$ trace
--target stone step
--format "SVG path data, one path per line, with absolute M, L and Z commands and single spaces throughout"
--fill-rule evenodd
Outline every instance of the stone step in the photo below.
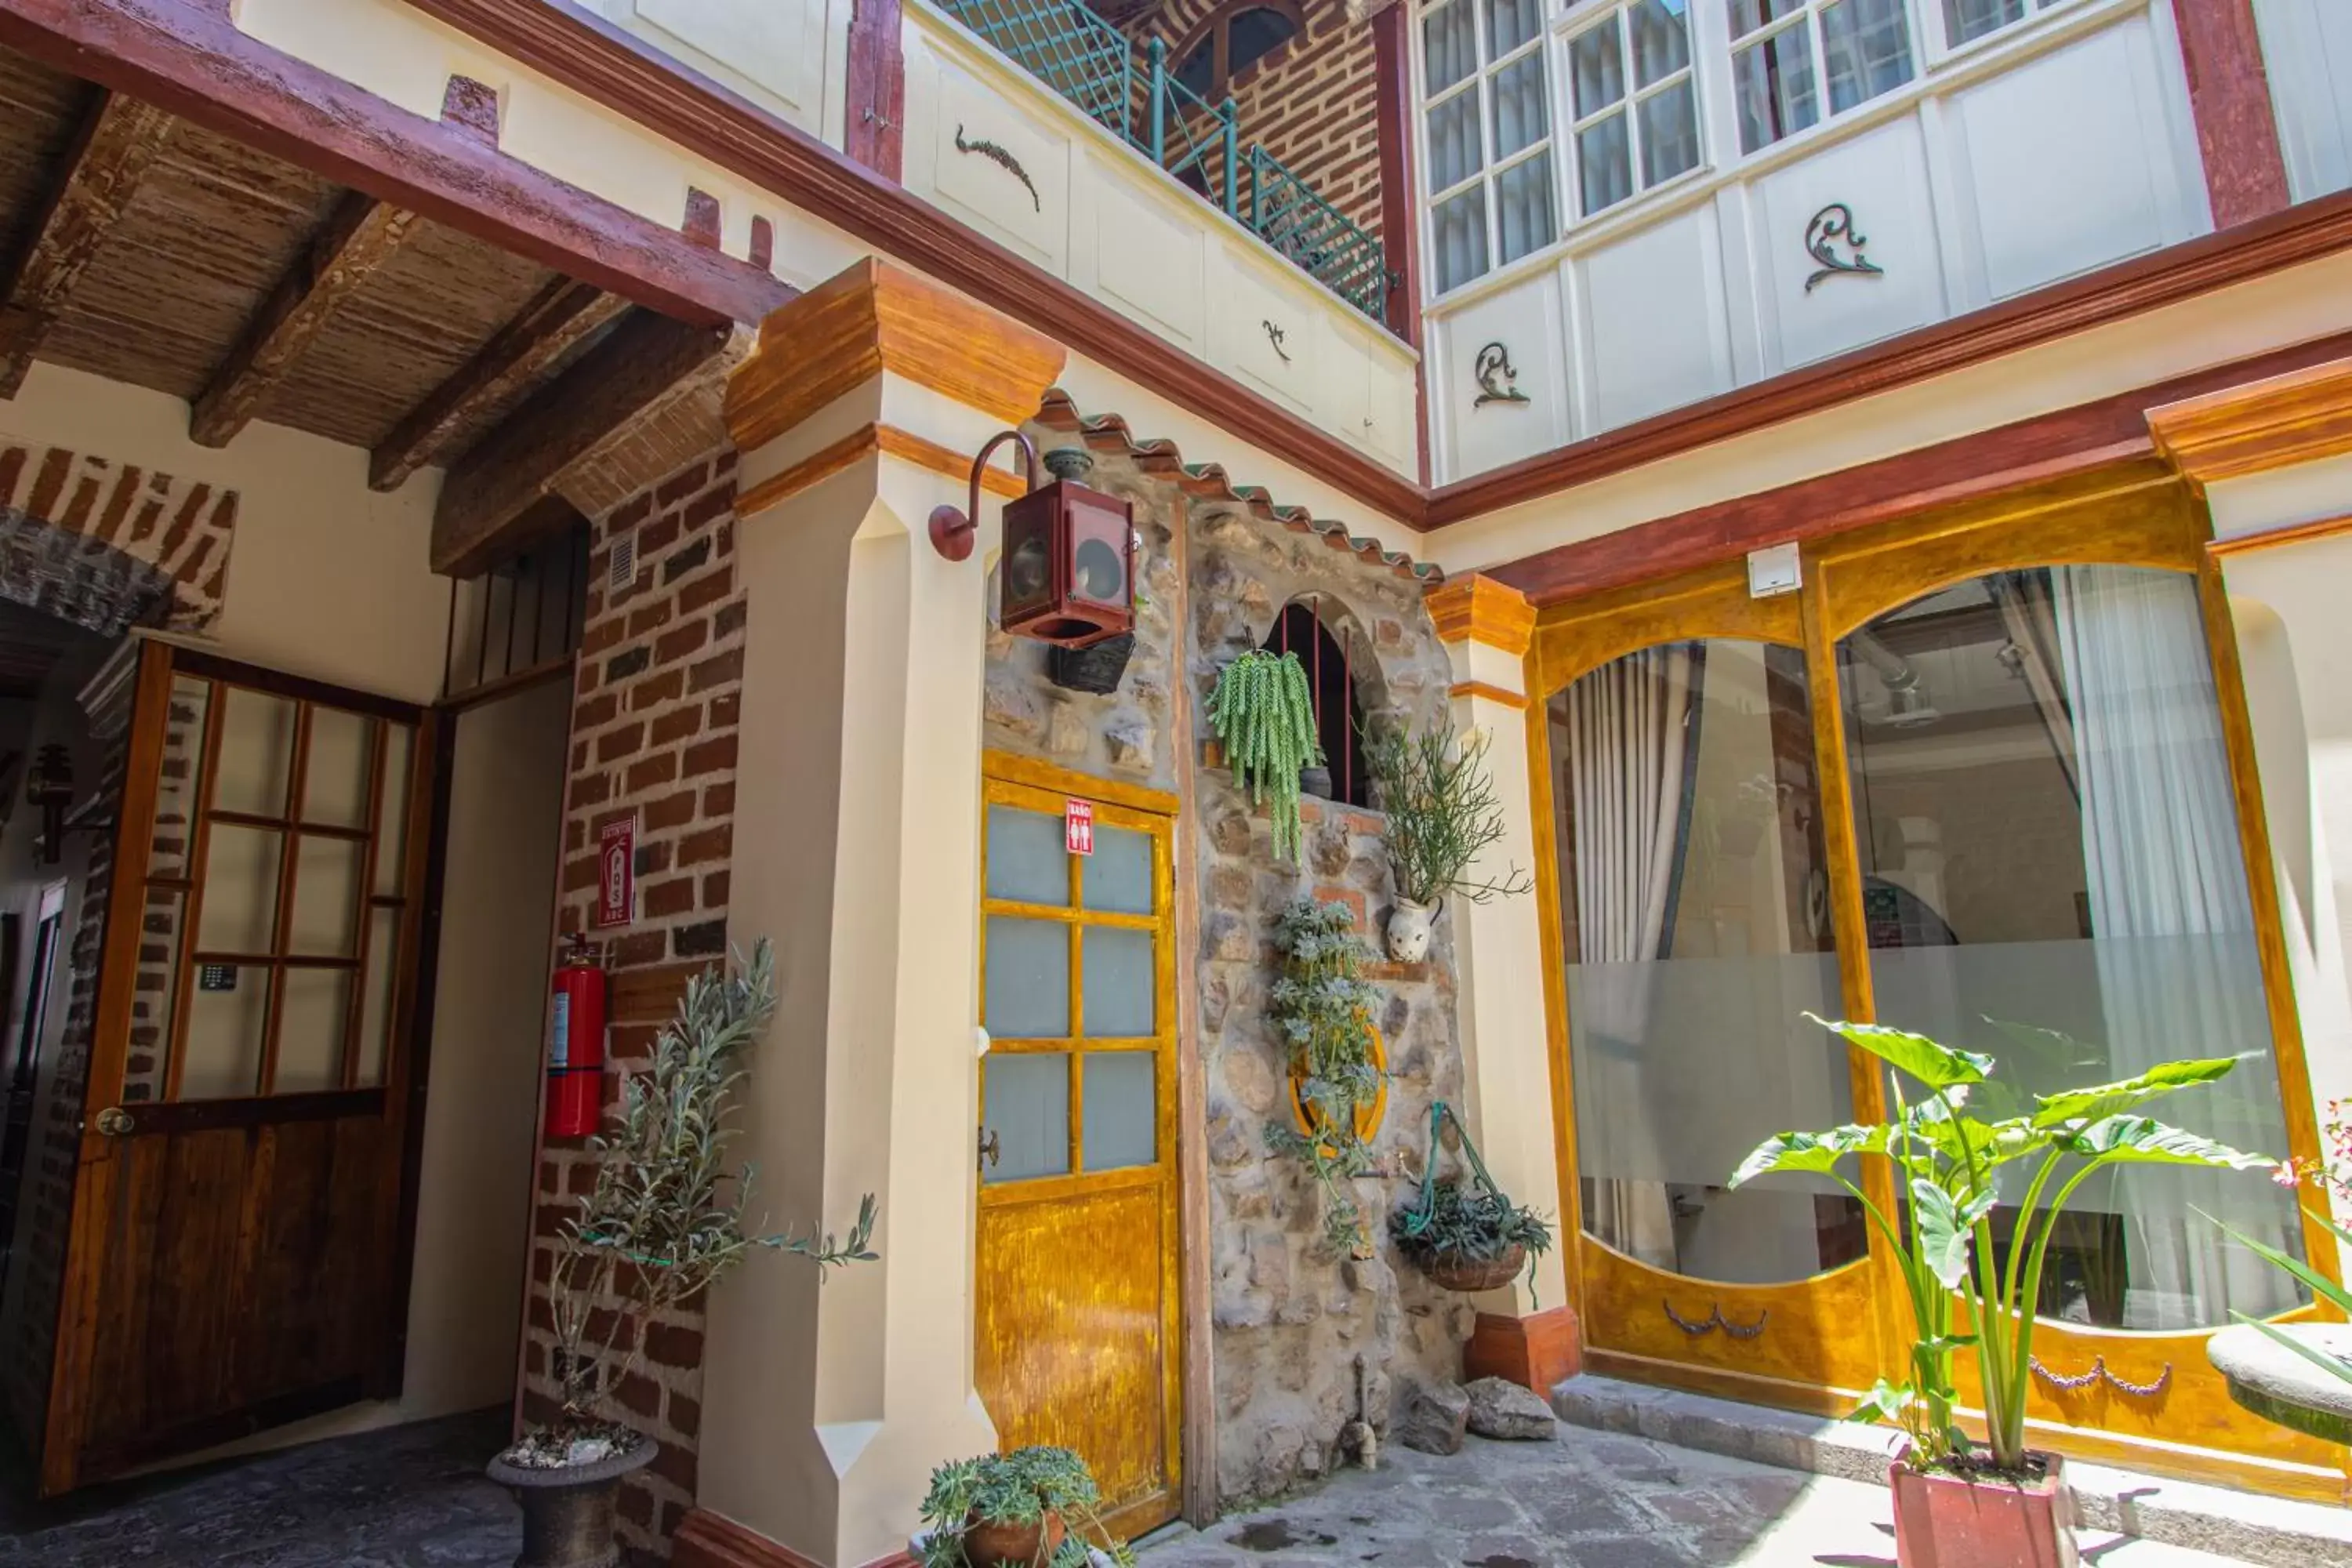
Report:
M 2068 1460 L 2065 1475 L 2077 1500 L 2080 1525 L 2276 1568 L 2352 1568 L 2352 1510 Z M 1643 1384 L 1587 1373 L 1555 1385 L 1550 1404 L 1570 1426 L 1630 1435 L 1749 1461 L 1884 1486 L 1898 1432 Z

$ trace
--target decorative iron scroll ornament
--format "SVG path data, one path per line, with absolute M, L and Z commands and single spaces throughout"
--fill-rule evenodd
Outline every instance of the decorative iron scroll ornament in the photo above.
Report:
M 1474 375 L 1482 390 L 1474 399 L 1474 409 L 1492 403 L 1528 404 L 1531 399 L 1516 386 L 1517 373 L 1510 362 L 1507 350 L 1500 341 L 1488 342 L 1478 351 L 1474 362 Z
M 1277 357 L 1286 363 L 1291 362 L 1291 357 L 1283 349 L 1282 345 L 1286 339 L 1285 330 L 1267 320 L 1262 319 L 1262 325 Z
M 1033 181 L 1022 164 L 1010 151 L 995 142 L 982 138 L 966 139 L 963 124 L 959 123 L 953 143 L 960 153 L 978 154 L 1005 169 L 1018 178 L 1032 196 L 1034 208 L 1042 213 L 1042 200 Z
M 1804 291 L 1810 293 L 1823 280 L 1839 275 L 1882 276 L 1885 270 L 1864 255 L 1868 240 L 1854 228 L 1853 216 L 1848 205 L 1835 201 L 1819 210 L 1808 223 L 1804 240 L 1806 251 L 1820 266 L 1807 279 Z M 1849 254 L 1842 257 L 1837 247 L 1842 241 Z
M 1662 1308 L 1666 1317 L 1683 1332 L 1695 1338 L 1719 1330 L 1735 1340 L 1750 1341 L 1759 1337 L 1769 1322 L 1769 1309 L 1763 1309 L 1752 1323 L 1739 1324 L 1723 1317 L 1718 1303 L 1713 1303 L 1708 1316 L 1703 1320 L 1688 1319 L 1678 1313 L 1669 1300 L 1662 1299 Z
M 2172 1364 L 2167 1362 L 2156 1380 L 2144 1384 L 2134 1383 L 2118 1377 L 2106 1366 L 2103 1355 L 2097 1355 L 2088 1370 L 2079 1374 L 2068 1375 L 2055 1373 L 2035 1357 L 2029 1357 L 2029 1365 L 2034 1375 L 2055 1391 L 2066 1393 L 2079 1392 L 2102 1383 L 2126 1396 L 2139 1399 L 2158 1399 L 2168 1389 L 2173 1372 Z

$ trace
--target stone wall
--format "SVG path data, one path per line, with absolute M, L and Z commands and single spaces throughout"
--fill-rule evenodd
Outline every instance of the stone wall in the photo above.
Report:
M 1376 952 L 1393 893 L 1377 813 L 1308 801 L 1300 866 L 1274 859 L 1269 826 L 1223 769 L 1200 768 L 1191 803 L 1202 910 L 1197 984 L 1201 1049 L 1205 1058 L 1219 1493 L 1225 1500 L 1263 1497 L 1319 1476 L 1339 1462 L 1337 1434 L 1356 1415 L 1355 1360 L 1363 1358 L 1367 1415 L 1383 1431 L 1397 1384 L 1455 1380 L 1475 1314 L 1464 1299 L 1435 1289 L 1399 1258 L 1386 1237 L 1389 1210 L 1412 1194 L 1423 1166 L 1431 1100 L 1460 1096 L 1462 1079 L 1450 922 L 1442 920 L 1430 958 L 1411 966 L 1378 962 L 1366 972 L 1385 1001 L 1377 1020 L 1389 1058 L 1385 1118 L 1370 1141 L 1379 1173 L 1355 1182 L 1355 1198 L 1377 1246 L 1373 1259 L 1351 1261 L 1321 1237 L 1322 1196 L 1303 1163 L 1266 1152 L 1265 1128 L 1293 1118 L 1284 1056 L 1267 1016 L 1268 989 L 1276 973 L 1269 940 L 1273 916 L 1297 897 L 1349 903 Z M 1447 717 L 1450 666 L 1412 582 L 1234 509 L 1196 508 L 1191 531 L 1189 675 L 1200 715 L 1224 664 L 1263 640 L 1283 605 L 1309 595 L 1349 657 L 1367 721 L 1421 723 Z
M 1179 982 L 1194 986 L 1193 1028 L 1179 1048 L 1201 1053 L 1203 1066 L 1210 1235 L 1184 1238 L 1210 1254 L 1218 1491 L 1225 1505 L 1288 1489 L 1335 1465 L 1339 1429 L 1356 1415 L 1356 1360 L 1362 1356 L 1370 1415 L 1384 1428 L 1392 1390 L 1401 1381 L 1456 1379 L 1474 1314 L 1462 1299 L 1436 1290 L 1397 1259 L 1386 1238 L 1386 1215 L 1420 1178 L 1430 1100 L 1460 1093 L 1450 921 L 1425 963 L 1373 966 L 1391 1074 L 1385 1118 L 1371 1143 L 1384 1174 L 1359 1181 L 1359 1202 L 1379 1245 L 1374 1259 L 1352 1262 L 1322 1241 L 1320 1193 L 1304 1166 L 1267 1152 L 1266 1126 L 1290 1115 L 1284 1062 L 1265 1012 L 1276 963 L 1269 942 L 1273 915 L 1300 895 L 1349 903 L 1375 949 L 1392 892 L 1375 813 L 1308 801 L 1302 866 L 1276 863 L 1265 815 L 1252 810 L 1224 771 L 1197 764 L 1179 835 L 1177 877 L 1191 880 L 1201 909 L 1201 942 Z M 1285 604 L 1310 595 L 1350 657 L 1366 715 L 1421 721 L 1446 716 L 1451 669 L 1411 579 L 1200 492 L 1212 487 L 1140 472 L 1130 457 L 1099 450 L 1089 484 L 1135 502 L 1143 544 L 1138 645 L 1118 692 L 1101 698 L 1053 688 L 1041 645 L 996 634 L 988 651 L 985 743 L 1087 773 L 1177 789 L 1180 744 L 1200 763 L 1208 698 L 1224 662 L 1265 637 Z M 1190 733 L 1176 734 L 1180 629 L 1181 677 L 1189 685 Z M 1069 435 L 1032 428 L 1046 446 L 1070 443 Z M 1174 624 L 1181 585 L 1186 625 Z

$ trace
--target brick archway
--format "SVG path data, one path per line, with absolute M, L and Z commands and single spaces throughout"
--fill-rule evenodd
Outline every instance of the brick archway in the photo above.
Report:
M 208 628 L 220 613 L 238 504 L 237 491 L 60 447 L 0 442 L 0 596 L 111 637 L 136 624 L 198 633 Z

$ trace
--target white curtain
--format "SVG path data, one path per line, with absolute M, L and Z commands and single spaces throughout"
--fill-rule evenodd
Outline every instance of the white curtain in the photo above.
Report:
M 1630 968 L 1659 958 L 1675 871 L 1696 663 L 1689 644 L 1630 654 L 1582 677 L 1568 689 L 1569 761 L 1562 782 L 1572 822 L 1577 961 L 1614 982 L 1580 987 L 1577 1032 L 1603 1047 L 1584 1056 L 1587 1071 L 1639 1076 L 1637 1050 L 1646 1030 L 1649 972 Z M 1630 1255 L 1670 1267 L 1675 1255 L 1672 1212 L 1664 1185 L 1597 1175 L 1587 1223 L 1594 1237 Z M 1618 1120 L 1645 1102 L 1634 1086 L 1596 1081 L 1581 1086 L 1580 1104 L 1611 1108 L 1611 1125 L 1592 1127 L 1583 1166 L 1596 1172 L 1630 1168 L 1606 1147 L 1620 1141 L 1635 1149 L 1675 1130 L 1624 1125 Z
M 2252 1151 L 2284 1155 L 2284 1121 L 2228 760 L 2193 579 L 2177 573 L 2093 565 L 2053 570 L 2053 612 L 2075 752 L 2091 921 L 2111 1068 L 2118 1079 L 2179 1057 L 2238 1057 L 2240 1066 L 2220 1084 L 2158 1100 L 2150 1114 Z M 2179 1329 L 2226 1324 L 2232 1310 L 2267 1316 L 2295 1303 L 2290 1279 L 2229 1239 L 2196 1210 L 2278 1247 L 2298 1247 L 2292 1200 L 2258 1173 L 2150 1169 L 2121 1173 L 2114 1194 L 2129 1238 L 2126 1328 Z

